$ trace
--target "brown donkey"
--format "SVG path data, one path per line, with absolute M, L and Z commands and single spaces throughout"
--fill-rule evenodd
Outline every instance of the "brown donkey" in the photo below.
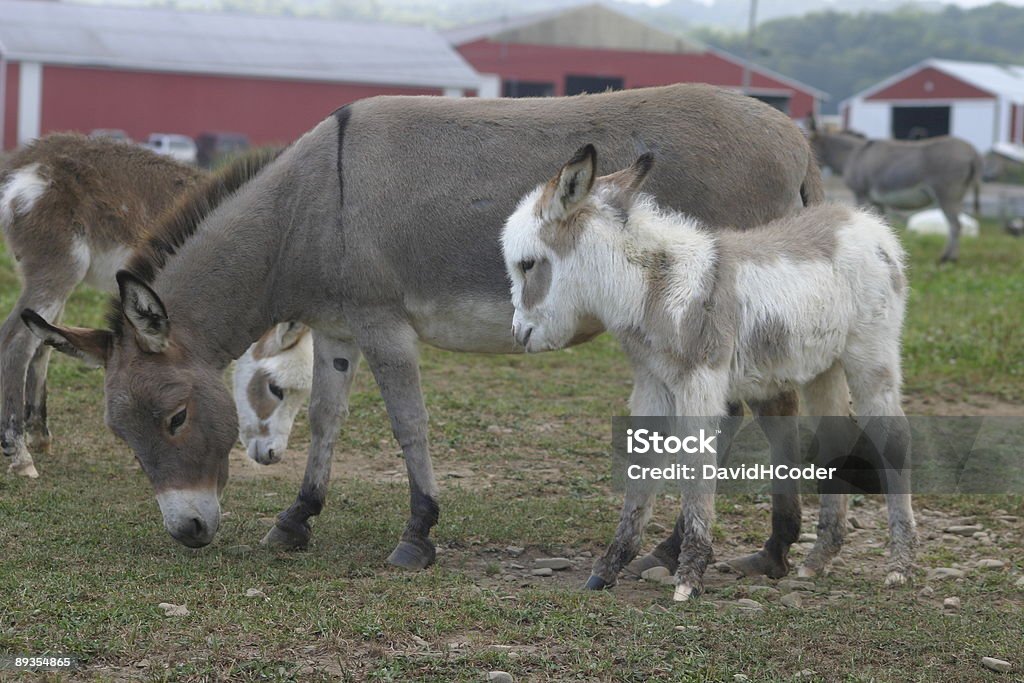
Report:
M 149 225 L 202 177 L 202 172 L 131 145 L 72 134 L 56 134 L 37 140 L 9 157 L 0 173 L 0 227 L 24 285 L 17 303 L 0 330 L 0 389 L 3 393 L 0 441 L 4 454 L 11 458 L 10 471 L 30 477 L 38 476 L 29 449 L 46 452 L 50 439 L 46 413 L 46 375 L 50 348 L 37 340 L 18 318 L 24 307 L 45 310 L 50 317 L 59 318 L 72 291 L 82 282 L 105 291 L 116 292 L 115 274 L 143 239 Z

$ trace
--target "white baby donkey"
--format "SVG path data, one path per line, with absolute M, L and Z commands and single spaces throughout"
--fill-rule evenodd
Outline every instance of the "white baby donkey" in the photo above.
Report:
M 712 424 L 727 414 L 727 403 L 765 399 L 793 387 L 803 388 L 809 415 L 835 415 L 836 408 L 815 407 L 815 396 L 830 396 L 823 383 L 841 381 L 844 371 L 858 416 L 891 416 L 883 420 L 860 420 L 864 432 L 879 452 L 907 454 L 910 430 L 900 407 L 900 341 L 906 294 L 902 249 L 889 227 L 875 215 L 836 205 L 814 205 L 770 224 L 741 231 L 712 231 L 687 216 L 663 210 L 639 189 L 654 163 L 648 153 L 624 170 L 596 179 L 596 151 L 587 144 L 552 179 L 526 195 L 506 223 L 502 241 L 515 309 L 512 334 L 530 352 L 568 346 L 582 319 L 597 317 L 618 339 L 650 390 L 633 391 L 631 409 L 653 416 L 690 416 L 692 428 Z M 684 600 L 701 593 L 703 572 L 712 557 L 713 483 L 684 484 L 682 521 L 683 538 L 676 575 L 675 599 Z M 636 556 L 656 493 L 629 486 L 615 539 L 595 564 L 588 588 L 612 586 L 621 568 Z M 900 474 L 886 488 L 892 544 L 889 583 L 905 583 L 911 569 L 916 537 L 907 479 Z M 709 455 L 694 455 L 686 462 L 701 469 Z

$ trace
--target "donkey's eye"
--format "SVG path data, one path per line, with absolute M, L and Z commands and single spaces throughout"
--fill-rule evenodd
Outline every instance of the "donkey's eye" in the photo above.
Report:
M 179 430 L 186 420 L 187 416 L 187 409 L 183 408 L 170 419 L 169 426 L 169 430 L 172 436 Z
M 534 267 L 535 263 L 535 259 L 527 259 L 520 262 L 520 267 L 523 273 L 530 271 Z
M 284 401 L 284 393 L 282 389 L 277 385 L 275 383 L 271 382 L 268 387 L 268 390 L 279 400 Z

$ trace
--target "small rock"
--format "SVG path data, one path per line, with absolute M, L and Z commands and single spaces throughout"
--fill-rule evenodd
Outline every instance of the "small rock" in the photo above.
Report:
M 517 570 L 521 570 L 525 569 L 525 566 L 521 564 L 515 562 L 511 562 L 510 564 L 509 562 L 509 568 Z
M 150 666 L 150 661 L 144 658 L 135 663 L 135 668 L 146 668 Z
M 749 681 L 749 677 L 743 674 L 735 674 L 733 677 L 733 681 L 736 683 L 745 683 Z
M 960 597 L 948 597 L 943 600 L 943 605 L 944 609 L 953 610 L 959 610 L 961 606 L 961 602 Z
M 544 567 L 542 568 L 536 568 L 531 571 L 531 575 L 540 577 L 544 577 L 553 576 L 554 570 L 549 567 Z
M 786 579 L 780 581 L 777 585 L 778 589 L 784 593 L 787 593 L 795 591 L 806 591 L 810 592 L 815 590 L 815 585 L 812 581 Z
M 799 537 L 798 542 L 805 543 L 812 543 L 817 541 L 817 534 L 813 533 L 801 533 Z
M 1001 568 L 1005 566 L 1005 562 L 997 559 L 980 559 L 976 564 L 977 568 L 988 569 L 997 569 Z
M 540 568 L 549 568 L 553 570 L 563 570 L 571 568 L 572 565 L 571 561 L 563 557 L 556 557 L 552 558 L 542 558 L 535 560 L 535 567 Z
M 779 590 L 770 586 L 762 585 L 750 585 L 745 587 L 747 594 L 763 596 L 770 598 L 772 598 L 780 594 Z
M 171 603 L 159 603 L 158 608 L 164 610 L 164 616 L 169 617 L 186 616 L 189 614 L 189 610 L 183 605 L 178 605 Z
M 754 600 L 746 598 L 741 598 L 736 601 L 736 606 L 742 609 L 754 611 L 759 611 L 763 610 L 763 605 L 760 603 Z
M 991 670 L 1002 673 L 1008 672 L 1011 668 L 1011 664 L 1007 661 L 989 657 L 983 657 L 981 661 L 982 665 Z
M 264 526 L 271 527 L 275 525 L 277 520 L 276 517 L 260 517 L 258 520 L 259 523 Z
M 252 552 L 252 546 L 241 544 L 243 545 L 235 545 L 224 548 L 224 554 L 231 556 L 239 557 L 247 555 Z
M 266 595 L 261 589 L 257 588 L 251 588 L 246 590 L 245 596 L 249 598 L 260 598 L 267 599 Z
M 807 678 L 811 678 L 815 676 L 816 672 L 809 669 L 805 669 L 798 672 L 794 677 L 800 679 Z
M 668 530 L 662 524 L 655 522 L 650 522 L 647 526 L 646 531 L 647 533 L 656 534 L 665 534 Z
M 662 566 L 656 566 L 643 571 L 641 574 L 641 578 L 650 581 L 659 581 L 663 578 L 670 576 L 671 574 L 667 568 Z
M 849 525 L 854 529 L 866 529 L 867 527 L 859 518 L 853 515 L 849 515 L 848 518 Z
M 416 645 L 422 648 L 429 648 L 429 643 L 424 639 L 416 635 L 412 635 L 411 638 Z
M 925 586 L 920 590 L 918 594 L 920 597 L 929 598 L 934 595 L 934 589 L 930 586 Z
M 1024 576 L 1023 576 L 1019 578 L 1018 578 L 1014 585 L 1015 585 L 1015 587 L 1024 589 Z
M 1012 524 L 1016 523 L 1020 521 L 1020 517 L 1013 515 L 1001 515 L 996 518 L 1008 524 Z
M 846 560 L 841 556 L 836 556 L 832 561 L 832 568 L 846 568 L 847 564 Z
M 519 557 L 525 552 L 525 548 L 513 546 L 509 546 L 504 549 L 511 557 Z
M 579 557 L 584 558 L 592 558 L 594 554 L 590 551 L 583 551 L 579 553 Z
M 986 532 L 980 531 L 972 534 L 971 537 L 976 540 L 981 541 L 990 540 L 989 534 Z
M 502 431 L 501 427 L 495 424 L 486 426 L 486 432 L 493 434 L 500 434 Z
M 927 578 L 933 580 L 957 579 L 965 577 L 965 572 L 959 569 L 946 567 L 933 568 L 928 573 Z
M 969 537 L 978 532 L 981 532 L 984 528 L 980 525 L 972 524 L 970 525 L 956 525 L 950 526 L 944 529 L 945 533 L 967 537 Z
M 720 573 L 733 573 L 734 571 L 733 567 L 729 563 L 725 562 L 718 562 L 713 565 L 713 568 Z
M 799 592 L 791 592 L 781 596 L 780 603 L 786 607 L 796 609 L 800 608 L 802 605 L 802 599 Z
M 485 680 L 497 683 L 513 683 L 514 679 L 509 673 L 502 671 L 489 671 Z

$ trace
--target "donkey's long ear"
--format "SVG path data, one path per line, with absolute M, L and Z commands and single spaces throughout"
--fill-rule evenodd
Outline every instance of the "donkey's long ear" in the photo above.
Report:
M 557 210 L 567 213 L 574 209 L 585 200 L 594 184 L 596 169 L 596 150 L 592 144 L 587 144 L 580 148 L 574 155 L 562 168 L 557 176 L 552 180 L 555 191 L 551 202 Z
M 95 367 L 105 366 L 112 347 L 112 335 L 109 331 L 70 327 L 60 327 L 52 325 L 33 310 L 25 308 L 21 314 L 21 318 L 33 334 L 49 346 L 58 351 L 79 359 Z
M 130 273 L 122 270 L 116 275 L 123 314 L 132 327 L 143 350 L 152 353 L 162 352 L 168 347 L 170 325 L 164 306 L 155 292 L 139 279 Z
M 603 189 L 608 189 L 617 194 L 623 194 L 630 197 L 640 189 L 654 165 L 654 155 L 650 152 L 646 152 L 637 158 L 629 167 L 608 175 L 596 179 Z

